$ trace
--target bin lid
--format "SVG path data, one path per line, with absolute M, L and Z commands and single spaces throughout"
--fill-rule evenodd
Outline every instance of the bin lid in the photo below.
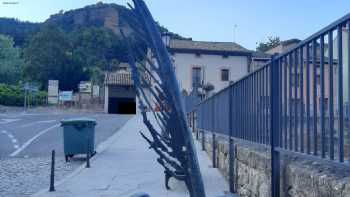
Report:
M 92 125 L 96 125 L 96 121 L 95 119 L 85 118 L 72 118 L 70 119 L 65 119 L 61 120 L 61 126 L 72 125 L 74 126 L 75 125 L 87 124 Z

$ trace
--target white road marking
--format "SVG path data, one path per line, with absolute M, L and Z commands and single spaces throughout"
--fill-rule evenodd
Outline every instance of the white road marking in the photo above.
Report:
M 56 122 L 56 120 L 46 120 L 42 121 L 37 121 L 40 123 L 49 123 Z
M 11 157 L 13 157 L 17 155 L 21 152 L 27 147 L 35 140 L 41 136 L 42 135 L 46 133 L 51 130 L 60 126 L 60 124 L 55 124 L 57 125 L 54 125 L 42 131 L 41 131 L 26 142 L 19 148 L 17 150 L 10 154 Z
M 44 121 L 38 121 L 25 124 L 20 126 L 20 127 L 25 128 L 23 127 L 28 127 L 34 125 L 44 123 L 49 123 L 56 122 L 56 120 L 46 120 Z
M 20 119 L 0 119 L 0 124 L 6 124 L 17 121 L 22 120 Z
M 15 136 L 5 130 L 0 131 L 4 134 L 8 136 L 8 137 L 11 141 L 13 145 L 14 149 L 18 149 L 19 147 L 19 145 L 18 140 L 14 137 Z

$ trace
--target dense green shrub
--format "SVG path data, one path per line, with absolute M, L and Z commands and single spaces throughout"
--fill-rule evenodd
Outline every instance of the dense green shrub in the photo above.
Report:
M 20 87 L 22 86 L 12 86 L 4 84 L 0 84 L 0 103 L 1 105 L 12 106 L 23 106 L 24 104 L 24 92 L 23 88 Z M 31 94 L 34 96 L 28 96 L 28 103 L 30 103 L 30 105 L 42 105 L 46 104 L 47 97 L 47 93 L 43 91 L 40 91 L 36 93 Z

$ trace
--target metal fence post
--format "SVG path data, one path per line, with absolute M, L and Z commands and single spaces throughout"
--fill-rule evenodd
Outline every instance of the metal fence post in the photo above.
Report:
M 230 192 L 233 193 L 235 192 L 234 172 L 234 163 L 235 155 L 234 151 L 233 134 L 233 108 L 234 104 L 233 97 L 233 90 L 231 87 L 229 94 L 229 115 L 228 113 L 229 120 L 228 118 L 229 127 L 228 125 L 229 131 L 229 171 L 228 176 L 229 174 L 229 180 Z M 236 128 L 234 129 L 237 129 L 237 125 L 235 125 Z
M 235 157 L 234 148 L 234 141 L 232 137 L 230 137 L 229 140 L 229 184 L 230 192 L 233 193 L 235 192 L 234 173 L 234 161 Z
M 277 149 L 279 146 L 279 136 L 280 130 L 279 132 L 280 125 L 279 116 L 280 118 L 279 109 L 279 101 L 280 103 L 279 96 L 279 70 L 280 68 L 275 54 L 271 59 L 270 72 L 271 72 L 270 79 L 271 80 L 270 85 L 270 95 L 271 103 L 274 103 L 270 106 L 271 108 L 271 133 L 270 137 L 271 147 L 271 191 L 272 197 L 280 197 L 280 157 L 279 152 Z
M 214 132 L 212 135 L 212 152 L 213 150 L 212 156 L 212 160 L 213 168 L 214 168 L 218 167 L 216 165 L 216 135 Z
M 202 150 L 205 151 L 206 150 L 205 147 L 205 133 L 203 129 L 202 131 L 202 141 L 201 139 L 202 143 Z

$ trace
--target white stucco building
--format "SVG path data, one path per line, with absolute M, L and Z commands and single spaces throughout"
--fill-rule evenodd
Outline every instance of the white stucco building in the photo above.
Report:
M 213 85 L 214 89 L 211 93 L 217 92 L 230 84 L 230 83 L 240 79 L 249 72 L 250 68 L 252 52 L 237 44 L 232 42 L 210 42 L 186 40 L 181 40 L 171 39 L 167 36 L 163 36 L 163 39 L 171 56 L 178 81 L 181 92 L 182 91 L 186 90 L 187 94 L 197 88 L 205 86 L 209 84 Z

